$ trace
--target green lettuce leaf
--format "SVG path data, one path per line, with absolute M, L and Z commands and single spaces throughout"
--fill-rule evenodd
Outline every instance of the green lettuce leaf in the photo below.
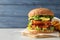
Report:
M 36 16 L 30 17 L 29 20 L 32 20 L 30 19 L 35 20 L 43 20 L 39 18 L 42 18 L 40 17 L 48 18 L 52 19 L 53 17 L 54 16 L 46 15 L 39 15 L 41 16 L 38 15 Z

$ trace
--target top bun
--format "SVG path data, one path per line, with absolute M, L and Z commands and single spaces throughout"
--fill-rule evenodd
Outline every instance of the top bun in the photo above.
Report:
M 50 9 L 44 8 L 37 8 L 32 10 L 28 13 L 28 17 L 30 17 L 38 15 L 49 15 L 54 16 L 54 14 Z

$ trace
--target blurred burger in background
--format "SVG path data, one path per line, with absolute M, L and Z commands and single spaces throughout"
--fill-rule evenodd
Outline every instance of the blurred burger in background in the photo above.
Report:
M 46 33 L 50 33 L 55 31 L 55 28 L 53 24 L 52 26 L 52 22 L 51 24 L 53 17 L 54 19 L 54 14 L 50 9 L 44 8 L 38 8 L 31 10 L 28 14 L 28 18 L 29 22 L 28 20 L 28 25 L 27 29 L 32 33 L 42 33 L 40 32 Z

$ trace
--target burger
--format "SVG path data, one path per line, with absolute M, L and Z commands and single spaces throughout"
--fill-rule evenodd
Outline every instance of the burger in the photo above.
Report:
M 50 33 L 55 31 L 55 29 L 51 22 L 52 22 L 53 17 L 54 19 L 54 14 L 50 9 L 44 8 L 36 8 L 32 10 L 28 13 L 28 25 L 27 30 L 28 28 L 29 32 L 34 33 Z

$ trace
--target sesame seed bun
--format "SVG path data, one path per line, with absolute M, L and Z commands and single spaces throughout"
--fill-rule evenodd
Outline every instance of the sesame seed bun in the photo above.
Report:
M 44 8 L 36 8 L 32 10 L 28 13 L 28 17 L 30 17 L 38 15 L 49 15 L 54 16 L 54 14 L 50 9 Z

